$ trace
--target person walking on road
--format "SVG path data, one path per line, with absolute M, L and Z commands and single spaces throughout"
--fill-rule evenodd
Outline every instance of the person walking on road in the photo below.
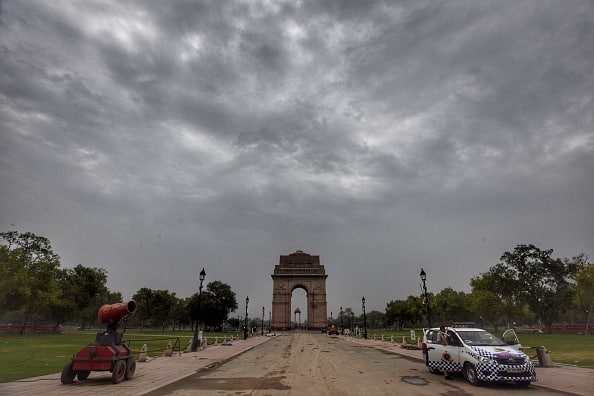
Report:
M 448 345 L 448 336 L 444 325 L 441 325 L 437 336 L 437 340 L 439 344 L 444 345 Z M 452 378 L 447 370 L 443 369 L 444 377 L 447 380 L 451 380 Z

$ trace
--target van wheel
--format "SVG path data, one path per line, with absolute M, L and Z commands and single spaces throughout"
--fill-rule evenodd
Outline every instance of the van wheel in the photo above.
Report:
M 431 374 L 442 374 L 442 371 L 438 370 L 434 368 L 428 367 L 429 370 Z
M 516 381 L 515 384 L 519 387 L 528 387 L 530 385 L 530 381 Z
M 475 368 L 473 364 L 467 363 L 464 367 L 464 373 L 466 378 L 471 385 L 476 386 L 480 385 L 482 383 L 479 379 Z

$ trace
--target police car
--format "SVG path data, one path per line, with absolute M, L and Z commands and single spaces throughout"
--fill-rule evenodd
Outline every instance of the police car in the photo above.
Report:
M 448 342 L 447 346 L 438 343 L 439 328 L 427 329 L 424 336 L 422 346 L 424 361 L 430 372 L 439 373 L 446 371 L 450 373 L 460 373 L 473 385 L 479 385 L 484 382 L 514 382 L 520 386 L 527 386 L 533 381 L 537 381 L 534 366 L 529 357 L 523 352 L 514 331 L 504 333 L 504 341 L 481 328 L 467 327 L 459 328 L 447 327 L 445 332 Z

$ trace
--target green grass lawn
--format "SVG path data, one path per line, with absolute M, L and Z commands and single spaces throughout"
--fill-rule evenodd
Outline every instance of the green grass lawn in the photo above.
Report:
M 0 382 L 7 382 L 25 378 L 61 372 L 63 368 L 70 360 L 73 355 L 88 344 L 93 344 L 96 332 L 88 331 L 70 331 L 63 334 L 43 335 L 0 335 Z M 188 341 L 193 338 L 193 333 L 189 331 L 176 332 L 148 331 L 141 332 L 130 329 L 125 334 L 123 340 L 128 341 L 131 349 L 136 357 L 145 342 L 149 349 L 148 356 L 159 356 L 164 354 L 168 342 L 171 341 L 176 352 L 179 348 L 174 345 L 178 340 L 182 351 L 186 348 Z M 219 336 L 221 343 L 224 336 L 237 333 L 206 333 L 210 345 L 215 341 L 209 337 Z
M 594 368 L 594 336 L 555 334 L 518 334 L 518 338 L 524 347 L 546 346 L 553 362 L 567 364 L 576 365 L 582 367 Z M 537 353 L 532 349 L 526 349 L 526 353 L 533 357 Z

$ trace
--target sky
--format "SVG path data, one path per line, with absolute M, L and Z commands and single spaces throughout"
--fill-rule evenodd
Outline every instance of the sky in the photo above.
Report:
M 421 294 L 419 270 L 426 270 L 428 292 L 436 293 L 447 287 L 470 293 L 469 281 L 498 263 L 502 254 L 528 242 L 561 258 L 594 253 L 594 3 L 587 1 L 345 1 L 26 1 L 0 0 L 0 231 L 32 232 L 49 239 L 64 268 L 80 265 L 108 270 L 108 287 L 129 299 L 139 288 L 165 289 L 187 298 L 198 290 L 198 272 L 205 267 L 207 282 L 219 280 L 233 287 L 243 316 L 248 295 L 250 318 L 271 310 L 273 269 L 280 257 L 301 250 L 319 257 L 326 270 L 328 313 L 349 307 L 358 315 L 365 295 L 367 311 L 384 311 L 389 301 Z M 304 291 L 296 291 L 294 301 L 306 318 Z

